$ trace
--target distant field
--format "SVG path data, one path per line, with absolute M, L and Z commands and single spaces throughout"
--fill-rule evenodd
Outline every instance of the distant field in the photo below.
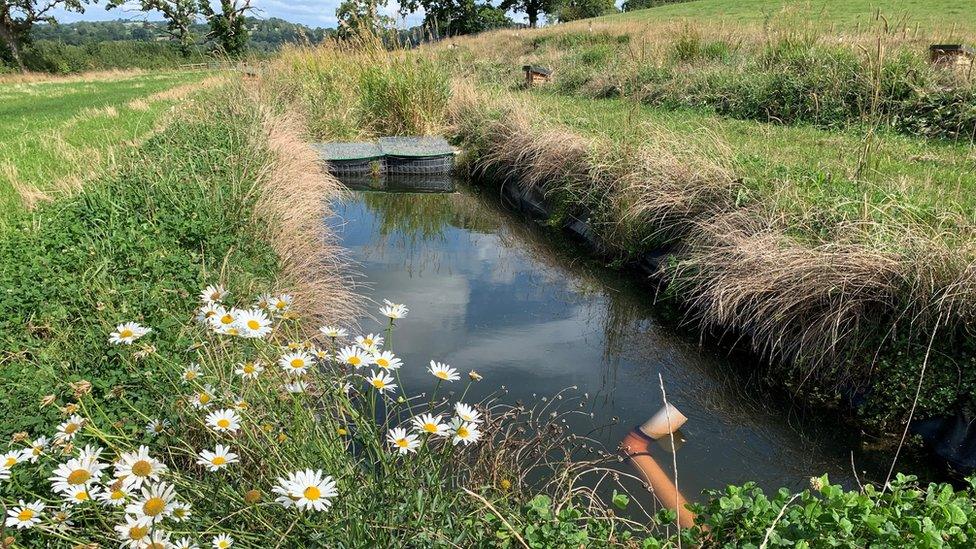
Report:
M 204 79 L 205 73 L 171 72 L 170 73 L 100 74 L 90 77 L 42 78 L 38 81 L 0 80 L 0 211 L 9 212 L 73 191 L 86 179 L 111 163 L 122 150 L 119 146 L 145 137 L 155 128 L 161 115 Z M 7 214 L 0 214 L 0 226 Z
M 896 1 L 856 0 L 697 0 L 608 16 L 596 20 L 603 21 L 659 21 L 676 18 L 693 19 L 697 22 L 760 23 L 769 18 L 780 17 L 787 13 L 800 17 L 805 22 L 820 22 L 827 26 L 834 25 L 851 28 L 872 24 L 877 10 L 888 20 L 890 26 L 906 26 L 912 30 L 917 23 L 921 31 L 932 36 L 959 37 L 971 36 L 976 27 L 976 9 L 973 3 L 948 0 L 902 0 Z

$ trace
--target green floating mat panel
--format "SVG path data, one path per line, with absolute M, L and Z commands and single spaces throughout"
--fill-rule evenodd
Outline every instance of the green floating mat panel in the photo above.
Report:
M 385 155 L 377 144 L 368 142 L 351 142 L 349 143 L 323 143 L 313 144 L 312 147 L 316 149 L 323 160 L 330 161 L 349 161 L 378 159 Z
M 438 137 L 384 137 L 379 139 L 379 148 L 384 156 L 411 157 L 417 158 L 446 156 L 454 154 L 454 149 L 445 139 Z

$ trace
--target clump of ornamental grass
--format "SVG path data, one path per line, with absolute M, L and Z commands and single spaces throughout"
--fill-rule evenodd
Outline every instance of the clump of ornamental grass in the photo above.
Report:
M 395 331 L 409 313 L 407 306 L 383 300 L 383 330 L 352 338 L 346 327 L 322 326 L 313 340 L 307 338 L 291 294 L 262 294 L 254 300 L 237 299 L 220 284 L 203 289 L 194 318 L 178 329 L 190 344 L 183 357 L 162 356 L 151 342 L 160 329 L 123 321 L 106 337 L 132 374 L 147 378 L 147 391 L 154 392 L 159 406 L 150 411 L 130 405 L 122 387 L 107 394 L 130 408 L 131 418 L 112 421 L 86 380 L 70 384 L 74 400 L 64 407 L 65 421 L 38 434 L 18 433 L 0 465 L 0 499 L 7 510 L 5 522 L 21 545 L 51 544 L 167 548 L 293 545 L 303 543 L 385 546 L 411 538 L 437 544 L 451 540 L 464 545 L 503 530 L 518 539 L 528 523 L 518 520 L 519 495 L 529 490 L 531 476 L 544 471 L 561 473 L 542 483 L 563 507 L 584 500 L 592 516 L 639 530 L 641 525 L 610 516 L 593 488 L 584 488 L 580 479 L 595 473 L 616 479 L 620 476 L 606 465 L 615 461 L 604 451 L 593 461 L 569 462 L 575 450 L 595 442 L 569 435 L 564 427 L 567 412 L 557 410 L 563 394 L 528 407 L 466 400 L 468 389 L 482 377 L 433 360 L 426 367 L 430 382 L 421 394 L 405 392 L 399 370 L 421 366 L 404 363 L 394 352 Z

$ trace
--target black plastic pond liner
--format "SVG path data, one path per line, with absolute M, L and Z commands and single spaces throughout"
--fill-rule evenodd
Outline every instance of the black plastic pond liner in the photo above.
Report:
M 913 422 L 911 428 L 912 432 L 921 436 L 925 443 L 930 447 L 932 452 L 946 463 L 953 471 L 962 475 L 968 475 L 976 471 L 976 415 L 971 410 L 961 409 L 953 416 L 936 417 Z

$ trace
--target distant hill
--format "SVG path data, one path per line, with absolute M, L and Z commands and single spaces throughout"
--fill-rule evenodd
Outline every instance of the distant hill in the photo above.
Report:
M 127 41 L 148 42 L 167 41 L 170 37 L 165 33 L 165 21 L 143 21 L 119 19 L 112 21 L 83 21 L 71 23 L 51 25 L 45 24 L 37 25 L 32 33 L 34 40 L 58 42 L 75 46 L 80 46 L 115 41 Z M 314 28 L 276 18 L 263 19 L 247 18 L 247 25 L 250 32 L 250 45 L 253 50 L 268 52 L 276 50 L 286 43 L 319 43 L 335 29 Z M 208 25 L 200 23 L 193 26 L 193 31 L 199 41 L 203 40 L 209 30 Z

